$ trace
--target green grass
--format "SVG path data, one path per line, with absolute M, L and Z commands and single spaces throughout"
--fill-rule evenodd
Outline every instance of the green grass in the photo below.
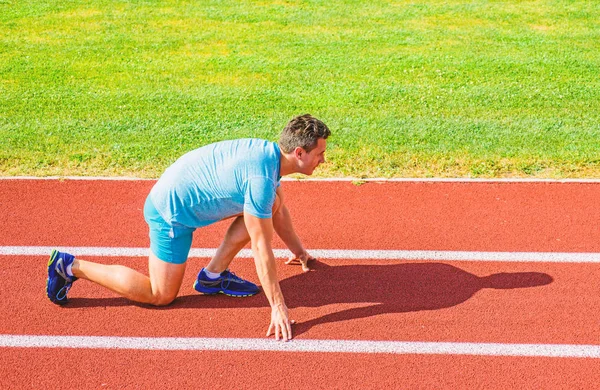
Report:
M 333 132 L 328 151 L 328 163 L 316 172 L 321 176 L 386 177 L 600 177 L 600 3 L 586 0 L 478 1 L 241 1 L 60 1 L 0 0 L 0 175 L 129 175 L 155 178 L 182 153 L 213 141 L 250 136 L 276 140 L 282 127 L 293 116 L 308 112 L 324 120 Z

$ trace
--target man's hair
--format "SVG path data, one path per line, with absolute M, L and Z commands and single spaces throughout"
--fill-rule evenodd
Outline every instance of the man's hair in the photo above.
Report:
M 279 146 L 284 153 L 290 153 L 295 150 L 296 147 L 301 147 L 308 153 L 315 148 L 319 138 L 327 139 L 330 134 L 330 131 L 326 125 L 321 121 L 313 117 L 309 114 L 295 117 L 286 125 L 281 134 L 279 141 Z

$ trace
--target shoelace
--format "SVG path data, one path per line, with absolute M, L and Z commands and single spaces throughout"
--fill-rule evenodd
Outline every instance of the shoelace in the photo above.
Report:
M 221 284 L 222 288 L 228 288 L 230 284 L 232 281 L 242 283 L 244 282 L 244 280 L 240 278 L 232 272 L 231 273 L 228 269 L 224 272 L 227 272 L 227 275 L 223 280 Z
M 63 300 L 67 295 L 73 283 L 77 278 L 73 276 L 71 277 L 67 275 L 63 263 L 62 258 L 59 258 L 55 267 L 55 272 L 59 274 L 66 282 L 64 286 L 57 292 L 56 297 L 57 300 Z
M 63 300 L 67 295 L 72 285 L 71 283 L 68 283 L 60 289 L 56 295 L 56 298 L 59 300 Z M 61 295 L 62 293 L 62 297 Z

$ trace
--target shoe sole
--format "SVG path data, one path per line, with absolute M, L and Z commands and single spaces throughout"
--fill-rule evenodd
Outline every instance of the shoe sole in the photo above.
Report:
M 67 301 L 60 301 L 51 297 L 48 290 L 49 286 L 50 279 L 50 275 L 48 272 L 48 275 L 46 285 L 46 294 L 52 303 L 60 305 L 63 305 L 67 303 Z M 49 269 L 54 262 L 58 254 L 58 250 L 54 249 L 51 254 L 47 265 Z
M 56 257 L 58 253 L 59 252 L 55 249 L 54 249 L 51 254 L 48 263 L 48 267 L 52 264 Z
M 213 293 L 202 292 L 197 290 L 196 287 L 198 283 L 197 279 L 193 286 L 194 290 L 201 294 L 206 295 L 215 295 L 222 294 L 231 297 L 240 298 L 253 296 L 259 293 L 261 291 L 257 291 L 256 293 L 241 295 L 236 295 L 230 294 L 221 290 L 218 291 Z

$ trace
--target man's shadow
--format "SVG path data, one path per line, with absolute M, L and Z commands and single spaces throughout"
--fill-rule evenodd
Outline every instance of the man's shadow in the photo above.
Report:
M 311 263 L 314 271 L 298 274 L 279 281 L 289 309 L 301 307 L 317 307 L 335 304 L 362 304 L 361 307 L 347 309 L 325 315 L 309 321 L 296 323 L 293 334 L 298 335 L 319 324 L 363 318 L 383 314 L 435 310 L 455 306 L 471 298 L 475 293 L 484 288 L 501 289 L 527 288 L 550 284 L 554 280 L 549 274 L 535 272 L 501 273 L 479 277 L 454 266 L 442 263 L 412 263 L 381 265 L 352 265 L 330 266 L 322 262 Z M 239 308 L 266 307 L 267 303 L 263 294 L 243 299 L 223 296 L 205 296 L 193 295 L 181 296 L 168 306 L 152 309 L 161 310 L 170 310 L 182 308 Z M 102 298 L 98 299 L 72 298 L 66 307 L 116 306 L 137 305 L 123 298 Z
M 464 302 L 482 289 L 510 289 L 535 287 L 552 283 L 553 279 L 549 274 L 534 272 L 500 273 L 479 277 L 454 266 L 442 263 L 411 263 L 388 265 L 368 265 L 330 266 L 323 263 L 316 263 L 314 272 L 295 276 L 282 281 L 281 285 L 289 307 L 315 307 L 339 303 L 368 303 L 369 305 L 339 311 L 299 324 L 295 328 L 295 334 L 300 334 L 319 324 L 350 320 L 391 313 L 400 313 L 442 309 L 454 306 Z

